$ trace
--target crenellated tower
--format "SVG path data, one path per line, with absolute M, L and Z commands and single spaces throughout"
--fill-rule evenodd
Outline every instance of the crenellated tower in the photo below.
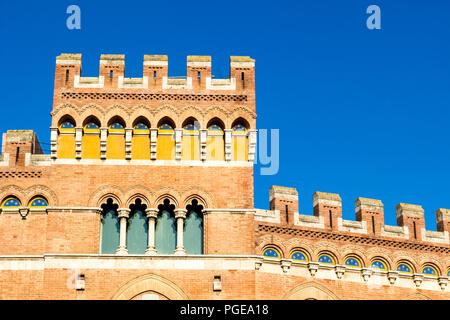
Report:
M 56 161 L 63 159 L 89 160 L 118 160 L 179 161 L 222 161 L 229 162 L 253 162 L 256 142 L 255 113 L 254 60 L 248 57 L 238 57 L 234 56 L 230 58 L 230 76 L 226 79 L 215 79 L 211 73 L 211 56 L 188 56 L 186 77 L 168 77 L 168 57 L 163 55 L 144 55 L 143 78 L 125 78 L 125 55 L 101 55 L 99 77 L 81 77 L 81 54 L 62 54 L 56 58 L 54 101 L 52 115 L 51 141 L 52 158 Z

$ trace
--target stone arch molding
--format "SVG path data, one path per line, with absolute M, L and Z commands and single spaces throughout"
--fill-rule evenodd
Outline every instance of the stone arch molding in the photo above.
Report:
M 165 278 L 155 274 L 147 274 L 136 278 L 130 281 L 121 287 L 112 297 L 113 300 L 129 300 L 138 295 L 144 292 L 149 291 L 153 291 L 159 293 L 164 296 L 171 300 L 188 300 L 189 298 L 185 292 L 179 287 L 176 284 Z
M 416 293 L 409 295 L 403 298 L 402 300 L 432 300 L 432 299 L 425 295 L 420 293 Z
M 324 300 L 340 300 L 338 296 L 336 296 L 333 292 L 323 285 L 314 281 L 310 281 L 296 286 L 284 294 L 284 296 L 280 299 L 285 300 L 305 300 L 309 299 Z

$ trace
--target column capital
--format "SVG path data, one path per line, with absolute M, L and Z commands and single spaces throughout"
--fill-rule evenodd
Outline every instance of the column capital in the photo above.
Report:
M 181 218 L 185 219 L 186 218 L 187 210 L 185 209 L 176 209 L 174 210 L 175 216 L 175 218 Z
M 147 218 L 155 218 L 156 220 L 159 210 L 155 208 L 147 208 L 145 211 Z
M 119 208 L 118 211 L 118 217 L 121 218 L 129 218 L 129 214 L 131 211 L 130 209 L 126 208 Z

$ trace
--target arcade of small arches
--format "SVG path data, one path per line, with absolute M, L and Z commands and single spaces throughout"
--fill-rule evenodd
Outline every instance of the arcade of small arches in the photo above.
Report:
M 115 198 L 109 197 L 101 205 L 101 235 L 100 254 L 145 254 L 149 255 L 162 254 L 168 255 L 203 254 L 203 212 L 204 206 L 202 202 L 193 198 L 184 208 L 177 208 L 173 201 L 168 198 L 161 200 L 157 208 L 148 208 L 146 202 L 137 197 L 127 208 L 120 208 Z
M 147 118 L 140 116 L 133 121 L 131 128 L 127 128 L 124 120 L 119 116 L 114 116 L 106 123 L 107 127 L 103 128 L 98 118 L 92 115 L 85 118 L 80 127 L 70 115 L 66 114 L 58 120 L 58 127 L 53 129 L 52 138 L 53 149 L 52 154 L 59 159 L 116 159 L 139 160 L 202 160 L 225 161 L 253 161 L 249 155 L 249 135 L 254 133 L 246 119 L 239 117 L 233 121 L 230 128 L 225 128 L 224 121 L 217 117 L 210 119 L 206 125 L 206 129 L 201 128 L 196 118 L 188 117 L 182 123 L 182 128 L 176 128 L 175 122 L 169 117 L 164 117 L 158 121 L 156 128 L 152 128 L 150 122 Z
M 434 263 L 430 262 L 423 263 L 419 268 L 409 261 L 402 259 L 395 264 L 395 271 L 399 274 L 408 275 L 412 275 L 418 272 L 423 275 L 429 277 L 437 278 L 443 275 L 439 267 L 437 267 Z M 367 266 L 364 263 L 362 258 L 353 254 L 351 254 L 344 257 L 343 261 L 343 265 L 348 268 L 358 269 L 369 268 L 375 272 L 384 272 L 393 271 L 385 258 L 376 256 L 372 258 Z M 302 248 L 295 248 L 290 251 L 288 258 L 294 262 L 300 262 L 307 263 L 313 261 L 309 252 Z M 338 260 L 335 254 L 328 251 L 321 251 L 317 256 L 316 262 L 322 265 L 334 266 L 338 265 Z M 262 257 L 269 259 L 280 260 L 284 258 L 282 250 L 273 245 L 266 245 L 261 253 Z M 450 267 L 448 267 L 446 274 L 444 272 L 444 276 L 450 278 Z

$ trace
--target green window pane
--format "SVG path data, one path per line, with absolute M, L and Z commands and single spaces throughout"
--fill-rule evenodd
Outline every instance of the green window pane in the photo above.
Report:
M 115 254 L 117 249 L 119 245 L 119 241 L 120 231 L 119 220 L 114 210 L 107 210 L 103 215 L 101 220 L 102 226 L 101 251 L 102 254 Z
M 136 212 L 132 213 L 128 220 L 127 233 L 127 248 L 129 254 L 144 254 L 147 247 L 148 239 L 148 226 L 147 219 L 145 215 L 141 210 L 137 210 Z
M 176 247 L 176 230 L 175 219 L 167 210 L 163 210 L 157 219 L 155 231 L 155 244 L 158 254 L 173 254 Z
M 189 212 L 185 221 L 184 232 L 184 245 L 185 249 L 188 254 L 203 254 L 203 222 L 202 216 L 193 211 Z

